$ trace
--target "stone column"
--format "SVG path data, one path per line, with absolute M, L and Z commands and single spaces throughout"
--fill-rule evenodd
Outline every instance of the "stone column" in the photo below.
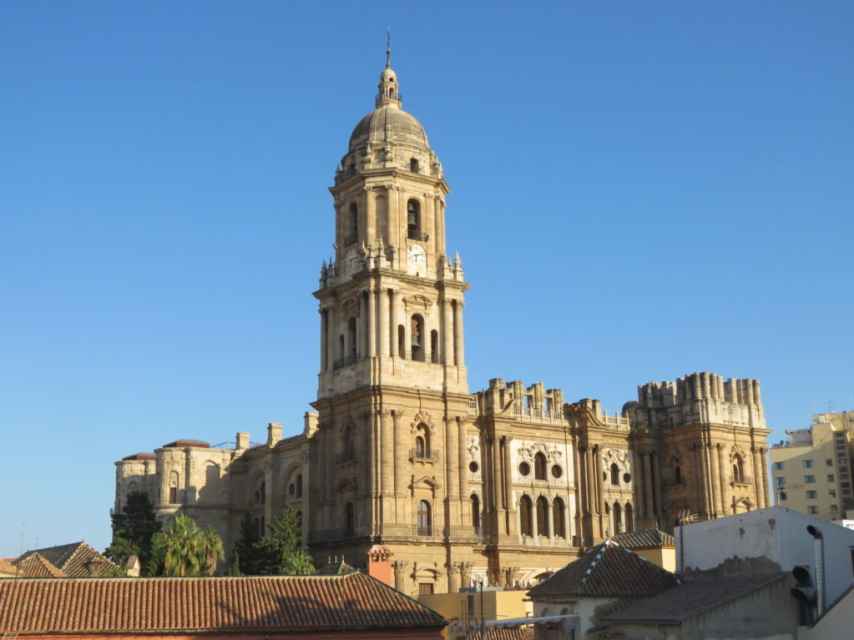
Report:
M 709 513 L 707 517 L 714 518 L 717 514 L 717 505 L 719 504 L 718 495 L 718 488 L 714 471 L 714 464 L 712 458 L 714 454 L 714 449 L 711 442 L 707 442 L 705 448 L 705 455 L 707 480 L 707 484 L 711 489 L 711 493 L 709 501 Z
M 453 530 L 460 526 L 461 516 L 459 509 L 459 477 L 461 472 L 459 451 L 460 445 L 458 438 L 459 432 L 453 419 L 444 420 L 446 448 L 445 452 L 446 484 L 445 482 L 447 499 L 446 514 L 448 533 L 449 537 Z M 449 568 L 449 576 L 451 572 Z
M 406 581 L 405 570 L 409 563 L 406 561 L 398 560 L 391 563 L 394 571 L 394 577 L 395 589 L 404 593 L 406 593 Z
M 328 338 L 327 353 L 327 359 L 328 369 L 331 370 L 334 368 L 335 358 L 336 331 L 335 320 L 335 311 L 334 306 L 327 307 L 327 334 Z
M 401 269 L 402 260 L 405 259 L 403 247 L 406 245 L 402 240 L 401 235 L 400 212 L 400 188 L 396 185 L 392 185 L 388 191 L 389 201 L 388 205 L 389 219 L 389 235 L 391 242 L 395 249 L 394 254 L 394 268 Z
M 643 474 L 642 458 L 638 454 L 638 452 L 633 446 L 631 450 L 632 460 L 633 482 L 633 502 L 636 510 L 635 519 L 641 523 L 645 517 L 644 479 Z
M 398 506 L 395 519 L 396 523 L 400 525 L 404 523 L 404 514 L 400 512 L 401 499 L 405 493 L 405 475 L 406 463 L 408 456 L 403 439 L 402 413 L 399 411 L 392 411 L 394 439 L 395 495 L 397 498 L 396 502 Z
M 761 508 L 761 499 L 760 495 L 761 491 L 761 477 L 762 473 L 761 468 L 761 458 L 759 449 L 753 447 L 752 451 L 753 455 L 753 471 L 754 479 L 753 477 L 755 499 L 754 508 Z
M 717 469 L 717 475 L 720 489 L 719 493 L 720 507 L 720 516 L 727 516 L 726 503 L 726 478 L 724 473 L 723 460 L 723 448 L 720 444 L 716 446 Z
M 376 231 L 377 227 L 375 199 L 372 187 L 364 187 L 365 195 L 365 238 L 366 242 L 370 247 L 376 240 Z
M 378 300 L 377 307 L 378 311 L 377 316 L 377 330 L 376 334 L 377 346 L 377 355 L 383 357 L 389 353 L 389 332 L 387 328 L 389 317 L 389 305 L 388 294 L 381 283 L 376 292 Z
M 376 289 L 370 287 L 367 297 L 367 313 L 365 321 L 365 327 L 367 338 L 367 354 L 370 358 L 376 355 L 376 325 L 375 327 L 376 319 Z
M 393 421 L 388 411 L 383 410 L 379 412 L 381 438 L 382 492 L 383 496 L 390 496 L 394 494 L 394 474 L 395 468 L 394 455 L 394 434 Z
M 653 501 L 656 526 L 661 527 L 660 518 L 663 511 L 661 484 L 661 473 L 658 454 L 654 452 L 651 455 L 651 467 L 653 471 L 654 478 L 653 489 Z
M 399 294 L 397 290 L 390 290 L 390 310 L 389 321 L 390 325 L 389 330 L 389 349 L 390 357 L 395 357 L 397 354 L 397 310 Z
M 324 373 L 327 369 L 327 355 L 329 338 L 328 337 L 328 317 L 326 308 L 321 308 L 320 311 L 321 333 L 320 348 L 320 371 Z
M 444 352 L 443 357 L 443 361 L 446 366 L 453 366 L 454 361 L 453 356 L 453 333 L 454 329 L 452 304 L 450 299 L 446 297 L 442 303 L 444 320 L 443 335 Z
M 644 502 L 644 511 L 645 517 L 648 521 L 646 526 L 650 526 L 654 519 L 652 492 L 652 479 L 651 462 L 649 453 L 645 452 L 640 454 L 643 472 Z
M 464 334 L 463 315 L 464 306 L 461 300 L 457 302 L 455 309 L 456 313 L 455 322 L 455 333 L 456 363 L 457 366 L 461 367 L 465 366 L 464 347 Z

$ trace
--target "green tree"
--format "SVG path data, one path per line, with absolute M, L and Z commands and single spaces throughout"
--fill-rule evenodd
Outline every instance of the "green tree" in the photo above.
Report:
M 250 516 L 247 512 L 243 517 L 241 521 L 241 526 L 240 537 L 233 547 L 231 555 L 230 570 L 230 575 L 257 575 L 259 572 L 260 554 L 256 546 L 258 538 Z
M 121 512 L 112 514 L 111 518 L 112 522 L 113 538 L 111 544 L 105 551 L 105 555 L 118 565 L 124 566 L 131 555 L 135 555 L 139 558 L 141 566 L 145 569 L 149 563 L 151 554 L 152 538 L 161 529 L 161 523 L 157 520 L 152 503 L 146 494 L 142 492 L 134 492 L 128 495 L 126 504 Z
M 294 508 L 288 508 L 275 519 L 269 526 L 266 535 L 254 545 L 259 561 L 256 570 L 259 575 L 310 575 L 316 572 L 311 558 L 302 547 L 302 535 L 298 513 Z
M 153 536 L 151 557 L 149 561 L 149 575 L 175 576 L 180 577 L 213 575 L 218 562 L 224 557 L 222 540 L 213 529 L 202 529 L 189 517 L 180 513 L 164 527 L 165 528 Z

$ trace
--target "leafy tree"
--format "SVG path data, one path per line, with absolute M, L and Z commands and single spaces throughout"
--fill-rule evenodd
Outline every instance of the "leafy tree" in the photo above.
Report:
M 175 518 L 168 523 L 165 528 L 153 536 L 151 557 L 149 561 L 149 575 L 178 576 L 201 576 L 212 575 L 216 568 L 218 561 L 224 557 L 222 540 L 213 529 L 201 529 L 191 518 L 179 512 Z
M 256 545 L 258 541 L 255 528 L 248 513 L 243 516 L 241 523 L 241 528 L 240 537 L 233 547 L 231 557 L 231 563 L 232 567 L 230 570 L 233 576 L 236 569 L 236 574 L 255 575 L 259 574 L 260 555 Z
M 259 574 L 266 575 L 310 575 L 316 572 L 311 558 L 302 547 L 302 534 L 298 519 L 298 514 L 295 509 L 289 508 L 282 513 L 270 524 L 267 534 L 254 545 L 259 557 L 259 563 L 256 568 Z
M 124 566 L 131 555 L 137 555 L 144 570 L 149 563 L 153 536 L 160 530 L 161 524 L 156 518 L 153 506 L 147 494 L 140 492 L 135 492 L 128 495 L 127 502 L 121 513 L 114 513 L 111 518 L 112 522 L 113 538 L 111 545 L 105 550 L 105 555 L 118 565 Z

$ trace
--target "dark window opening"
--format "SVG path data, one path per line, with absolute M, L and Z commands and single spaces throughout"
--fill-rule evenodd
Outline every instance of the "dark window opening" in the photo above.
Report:
M 422 536 L 428 536 L 432 535 L 432 528 L 431 505 L 425 500 L 421 500 L 418 506 L 417 535 Z
M 405 359 L 406 356 L 405 329 L 403 325 L 398 325 L 398 354 L 401 359 Z
M 610 481 L 611 485 L 619 486 L 619 469 L 616 463 L 612 463 L 610 470 Z
M 533 535 L 533 520 L 532 516 L 533 506 L 531 500 L 528 496 L 523 496 L 520 500 L 520 526 L 522 535 L 532 537 Z
M 412 342 L 411 351 L 411 359 L 415 361 L 424 361 L 425 357 L 424 350 L 424 340 L 423 336 L 424 332 L 424 321 L 421 315 L 415 314 L 411 320 L 411 338 Z
M 418 159 L 414 158 L 411 158 L 410 163 L 410 171 L 416 173 L 420 172 L 419 171 L 419 163 Z
M 421 226 L 420 205 L 417 200 L 412 199 L 407 202 L 407 235 L 408 239 L 421 240 Z
M 537 534 L 540 536 L 549 536 L 549 505 L 547 499 L 541 495 L 537 501 L 537 505 L 536 509 L 537 513 Z
M 554 499 L 553 508 L 554 532 L 557 537 L 566 538 L 565 517 L 565 508 L 564 503 L 560 497 Z
M 432 330 L 431 333 L 430 345 L 431 351 L 431 362 L 435 364 L 435 363 L 439 363 L 439 353 L 438 334 L 438 330 Z
M 357 356 L 357 321 L 355 317 L 351 317 L 348 321 L 348 332 L 349 352 L 351 360 L 356 360 Z
M 538 452 L 535 456 L 535 480 L 546 480 L 547 476 L 546 472 L 547 464 L 545 455 L 541 452 Z
M 355 243 L 359 238 L 359 231 L 358 208 L 356 203 L 351 203 L 349 213 L 349 228 L 348 243 Z
M 480 502 L 479 498 L 476 494 L 472 494 L 471 497 L 472 523 L 473 528 L 476 534 L 480 532 Z

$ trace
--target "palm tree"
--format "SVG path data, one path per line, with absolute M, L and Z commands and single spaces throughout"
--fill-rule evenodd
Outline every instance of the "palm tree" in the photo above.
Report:
M 152 541 L 152 559 L 156 566 L 155 573 L 160 575 L 182 577 L 212 575 L 216 568 L 218 561 L 224 557 L 222 540 L 213 529 L 201 529 L 189 516 L 179 513 L 164 529 L 156 534 Z

